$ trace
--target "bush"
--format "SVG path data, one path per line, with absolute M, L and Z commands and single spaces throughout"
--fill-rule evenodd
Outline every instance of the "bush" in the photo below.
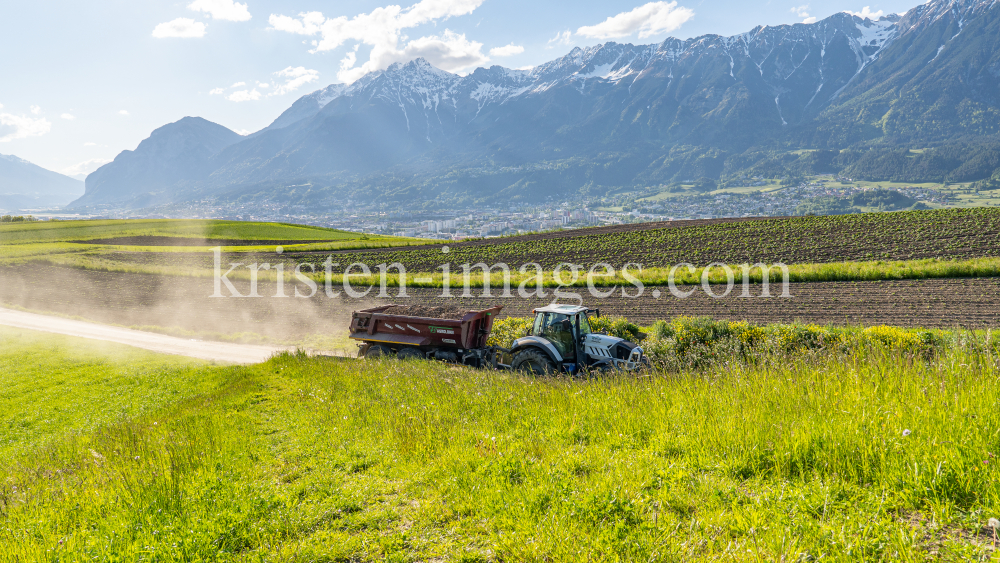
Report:
M 862 329 L 818 326 L 814 324 L 776 324 L 761 326 L 744 321 L 723 321 L 705 317 L 678 317 L 669 321 L 659 320 L 644 331 L 637 325 L 620 316 L 591 318 L 591 327 L 595 331 L 641 344 L 645 355 L 660 367 L 673 371 L 706 369 L 715 365 L 736 362 L 745 365 L 767 360 L 785 359 L 811 352 L 847 353 L 860 348 L 874 348 L 927 358 L 945 345 L 944 339 L 932 332 L 885 326 L 875 326 Z M 533 324 L 530 318 L 509 317 L 495 322 L 489 345 L 509 348 L 515 339 L 528 335 Z
M 931 332 L 882 326 L 863 329 L 827 327 L 810 324 L 778 324 L 758 326 L 745 321 L 734 322 L 720 321 L 709 318 L 678 317 L 670 321 L 658 321 L 648 329 L 652 336 L 642 344 L 645 354 L 654 362 L 669 370 L 704 369 L 721 362 L 753 363 L 768 359 L 784 358 L 811 352 L 843 353 L 862 347 L 876 347 L 890 351 L 927 357 L 944 345 L 943 339 Z
M 637 343 L 645 339 L 647 335 L 641 331 L 637 324 L 629 322 L 626 318 L 619 316 L 603 316 L 590 318 L 590 323 L 593 331 L 602 333 Z
M 863 329 L 862 334 L 867 342 L 877 343 L 887 348 L 902 352 L 925 355 L 931 353 L 935 348 L 940 347 L 943 343 L 942 339 L 927 331 L 911 331 L 889 326 L 875 326 Z
M 514 340 L 528 335 L 532 327 L 533 319 L 529 318 L 513 317 L 509 317 L 496 320 L 495 319 L 490 337 L 487 342 L 487 346 L 495 346 L 505 348 L 510 348 Z

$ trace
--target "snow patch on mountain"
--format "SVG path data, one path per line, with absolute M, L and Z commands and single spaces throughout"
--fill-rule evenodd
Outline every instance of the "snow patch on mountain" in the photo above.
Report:
M 855 16 L 856 20 L 856 28 L 860 34 L 857 40 L 865 47 L 874 47 L 879 50 L 898 35 L 897 23 L 898 18 L 894 21 L 893 19 L 885 18 L 874 21 L 867 18 L 863 20 Z
M 315 96 L 319 108 L 323 108 L 335 99 L 344 94 L 348 87 L 346 84 L 332 84 L 326 88 L 316 92 L 310 95 Z

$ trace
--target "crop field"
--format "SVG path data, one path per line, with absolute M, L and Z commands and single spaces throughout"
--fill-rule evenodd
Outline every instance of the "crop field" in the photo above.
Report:
M 87 343 L 15 331 L 0 331 L 0 352 L 5 388 L 34 395 L 32 403 L 3 396 L 8 420 L 30 420 L 3 447 L 0 484 L 0 560 L 233 561 L 574 561 L 667 560 L 844 561 L 987 560 L 998 557 L 988 519 L 1000 514 L 1000 402 L 995 339 L 952 333 L 931 357 L 877 345 L 722 362 L 699 369 L 600 379 L 535 379 L 424 362 L 372 362 L 287 355 L 250 367 L 171 366 L 174 360 L 108 348 L 109 360 L 95 361 Z M 167 368 L 174 377 L 150 377 Z
M 501 262 L 515 265 L 536 261 L 548 269 L 563 261 L 590 266 L 603 261 L 619 268 L 630 261 L 649 267 L 668 267 L 685 262 L 701 266 L 716 262 L 734 264 L 763 262 L 792 264 L 879 260 L 954 259 L 1000 256 L 1000 209 L 943 210 L 718 222 L 706 225 L 636 228 L 590 234 L 585 230 L 558 237 L 547 235 L 493 239 L 481 242 L 450 244 L 447 261 L 454 265 L 483 262 L 490 264 Z M 351 251 L 341 259 L 371 264 L 399 262 L 414 271 L 433 271 L 442 263 L 443 253 L 439 248 L 390 251 Z M 318 264 L 325 259 L 325 255 L 313 258 Z
M 397 239 L 378 237 L 305 244 L 285 244 L 282 256 L 276 255 L 274 239 L 257 246 L 226 246 L 224 262 L 284 263 L 288 273 L 302 262 L 321 272 L 328 257 L 345 267 L 359 261 L 374 269 L 379 264 L 399 262 L 425 287 L 441 287 L 441 264 L 449 264 L 453 273 L 461 273 L 462 265 L 507 263 L 515 271 L 514 280 L 519 283 L 517 267 L 537 261 L 547 271 L 545 285 L 561 285 L 552 276 L 553 268 L 564 261 L 588 267 L 604 262 L 619 270 L 626 264 L 647 285 L 664 285 L 672 266 L 688 262 L 700 268 L 712 263 L 729 264 L 737 273 L 741 264 L 782 262 L 789 265 L 792 282 L 855 281 L 997 276 L 1000 253 L 1000 210 L 974 209 L 750 220 L 711 220 L 608 227 L 428 246 L 425 241 L 406 240 L 407 247 L 399 248 Z M 214 259 L 208 239 L 199 239 L 200 246 L 177 246 L 178 237 L 135 237 L 130 241 L 148 243 L 144 246 L 80 244 L 58 242 L 12 245 L 0 249 L 0 263 L 35 262 L 93 270 L 206 277 L 213 274 Z M 698 283 L 703 272 L 679 270 L 677 283 Z M 620 275 L 597 280 L 598 286 L 629 283 Z M 725 273 L 714 269 L 708 277 L 712 283 L 724 280 Z M 482 285 L 482 274 L 474 270 L 472 285 Z M 751 283 L 761 281 L 760 270 L 750 273 Z M 248 277 L 250 273 L 240 270 L 233 277 Z M 90 239 L 94 242 L 108 242 L 116 239 Z M 273 272 L 262 272 L 261 277 L 273 277 Z M 575 284 L 587 283 L 582 275 Z

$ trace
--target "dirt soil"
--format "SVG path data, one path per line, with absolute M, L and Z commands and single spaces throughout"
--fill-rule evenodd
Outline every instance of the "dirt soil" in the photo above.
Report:
M 352 311 L 390 304 L 412 307 L 409 311 L 425 311 L 430 307 L 443 307 L 462 312 L 503 305 L 500 316 L 530 316 L 531 309 L 552 302 L 551 292 L 544 298 L 443 298 L 440 289 L 408 288 L 408 297 L 397 297 L 392 287 L 388 298 L 377 298 L 378 288 L 374 288 L 365 299 L 328 298 L 321 288 L 313 298 L 275 297 L 275 286 L 260 282 L 258 298 L 213 298 L 213 279 L 89 271 L 39 264 L 0 267 L 0 303 L 103 323 L 134 327 L 155 326 L 207 333 L 234 335 L 247 332 L 288 341 L 318 336 L 346 339 Z M 871 282 L 790 283 L 791 297 L 760 297 L 760 287 L 750 287 L 752 298 L 740 297 L 739 286 L 727 298 L 713 299 L 699 289 L 686 299 L 674 298 L 665 287 L 648 287 L 642 298 L 625 298 L 619 293 L 604 299 L 585 298 L 585 305 L 601 308 L 603 314 L 622 315 L 642 325 L 682 315 L 766 323 L 800 322 L 842 325 L 892 325 L 906 327 L 961 327 L 982 329 L 1000 327 L 1000 278 L 976 278 Z M 249 282 L 233 280 L 238 290 L 247 295 Z M 285 294 L 294 296 L 295 286 L 286 282 Z
M 439 319 L 461 320 L 470 310 L 448 304 L 444 304 L 437 306 L 430 306 L 418 304 L 413 305 L 397 306 L 391 307 L 382 313 L 386 314 L 426 318 Z

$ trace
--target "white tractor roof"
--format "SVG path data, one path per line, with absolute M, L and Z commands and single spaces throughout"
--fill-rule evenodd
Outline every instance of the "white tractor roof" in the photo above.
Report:
M 551 304 L 544 307 L 534 309 L 534 313 L 555 313 L 567 315 L 573 315 L 588 310 L 588 308 L 586 307 L 574 305 Z

